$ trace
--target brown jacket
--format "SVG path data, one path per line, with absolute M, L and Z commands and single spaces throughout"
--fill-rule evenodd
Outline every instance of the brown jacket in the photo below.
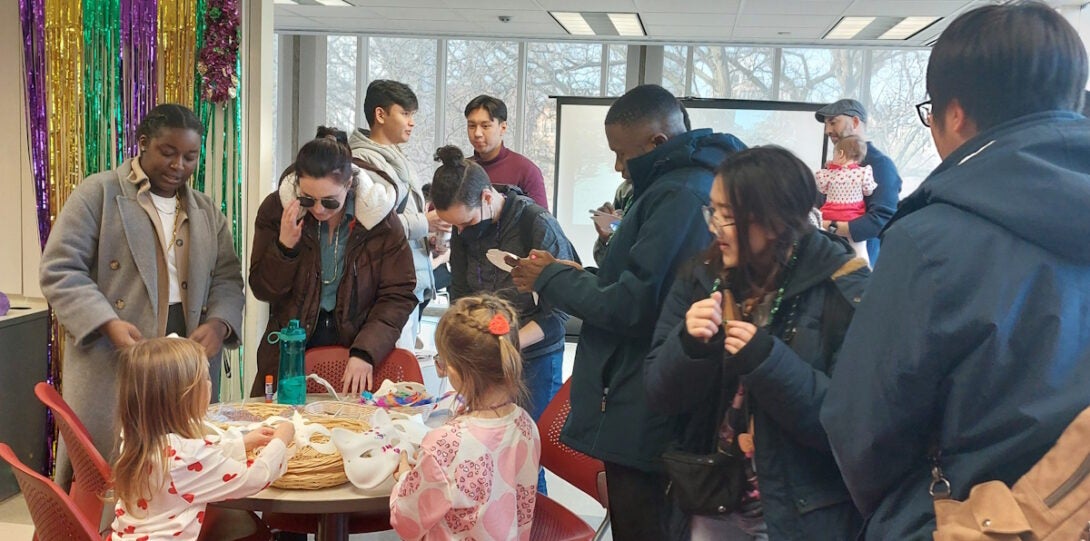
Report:
M 406 321 L 417 305 L 413 259 L 401 225 L 395 214 L 389 213 L 369 230 L 356 217 L 351 224 L 346 247 L 346 267 L 337 296 L 335 316 L 339 326 L 339 345 L 362 350 L 374 364 L 381 363 L 392 350 Z M 257 359 L 258 369 L 251 392 L 252 397 L 262 395 L 265 375 L 270 374 L 277 379 L 279 349 L 266 340 L 269 333 L 287 326 L 290 319 L 298 319 L 309 337 L 313 332 L 319 312 L 321 288 L 321 264 L 316 220 L 306 212 L 302 237 L 292 256 L 281 249 L 278 240 L 283 207 L 280 193 L 274 192 L 267 197 L 259 209 L 256 223 L 249 282 L 255 297 L 270 304 L 269 322 L 258 348 Z

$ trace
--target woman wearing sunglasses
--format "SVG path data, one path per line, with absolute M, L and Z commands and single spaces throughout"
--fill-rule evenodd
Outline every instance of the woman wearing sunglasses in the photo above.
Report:
M 258 210 L 250 271 L 250 286 L 257 298 L 270 304 L 270 315 L 266 334 L 286 327 L 290 319 L 298 319 L 307 332 L 307 348 L 337 344 L 350 349 L 350 357 L 341 384 L 343 392 L 357 393 L 371 388 L 373 367 L 390 353 L 416 303 L 414 262 L 399 220 L 392 214 L 394 195 L 379 173 L 354 166 L 348 147 L 337 142 L 333 137 L 320 137 L 302 146 L 293 165 L 284 174 L 278 191 L 268 196 Z M 258 373 L 250 395 L 261 396 L 265 374 L 278 377 L 278 348 L 262 339 L 257 353 Z

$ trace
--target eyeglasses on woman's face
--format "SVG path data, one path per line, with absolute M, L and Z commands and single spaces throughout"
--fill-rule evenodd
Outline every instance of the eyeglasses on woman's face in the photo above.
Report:
M 932 114 L 932 103 L 930 99 L 921 103 L 915 105 L 916 110 L 919 118 L 925 127 L 931 127 L 933 117 Z
M 718 229 L 716 230 L 735 225 L 735 221 L 733 217 L 727 218 L 720 216 L 714 205 L 706 205 L 702 207 L 702 212 L 704 219 L 708 226 Z

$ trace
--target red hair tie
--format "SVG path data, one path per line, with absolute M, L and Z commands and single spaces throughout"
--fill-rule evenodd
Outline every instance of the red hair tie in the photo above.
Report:
M 488 329 L 491 334 L 499 337 L 506 336 L 510 331 L 510 325 L 507 319 L 501 313 L 497 313 L 492 319 L 489 324 Z

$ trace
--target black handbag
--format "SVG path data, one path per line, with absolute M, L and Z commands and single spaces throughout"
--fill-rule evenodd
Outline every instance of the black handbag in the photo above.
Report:
M 666 493 L 676 499 L 680 509 L 689 515 L 721 515 L 734 512 L 740 508 L 747 488 L 747 458 L 740 448 L 736 437 L 727 449 L 720 449 L 718 430 L 713 430 L 710 448 L 717 451 L 708 454 L 692 453 L 673 446 L 663 453 L 662 460 L 669 480 Z M 726 385 L 721 385 L 720 404 L 728 404 L 732 393 Z M 722 413 L 716 417 L 722 419 Z
M 669 481 L 666 493 L 675 498 L 681 510 L 690 515 L 720 515 L 733 512 L 739 508 L 746 489 L 746 458 L 734 444 L 729 451 L 719 451 L 709 454 L 696 454 L 678 450 L 669 450 L 663 453 L 662 458 Z

